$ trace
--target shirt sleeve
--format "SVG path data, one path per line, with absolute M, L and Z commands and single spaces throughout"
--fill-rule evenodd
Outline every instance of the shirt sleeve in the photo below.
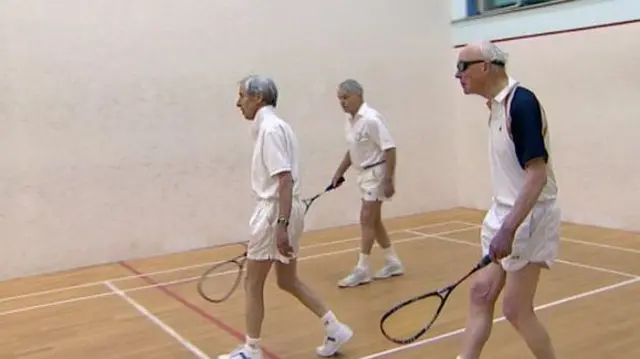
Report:
M 382 119 L 378 117 L 373 117 L 367 121 L 369 134 L 374 142 L 384 151 L 396 147 L 393 139 L 387 127 L 384 123 Z
M 527 89 L 523 88 L 517 88 L 513 95 L 513 98 L 511 102 L 510 113 L 511 122 L 510 127 L 516 153 L 520 166 L 524 169 L 527 163 L 532 160 L 538 158 L 543 158 L 546 163 L 548 160 L 548 153 L 545 145 L 544 136 L 544 124 L 542 116 L 542 111 L 539 102 L 534 93 Z
M 291 155 L 287 150 L 286 143 L 286 139 L 282 130 L 280 129 L 272 129 L 265 132 L 263 136 L 263 156 L 265 165 L 270 176 L 274 176 L 280 173 L 291 171 Z

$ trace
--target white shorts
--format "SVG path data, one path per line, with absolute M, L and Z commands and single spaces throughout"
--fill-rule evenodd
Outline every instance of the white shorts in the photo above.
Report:
M 371 168 L 362 170 L 357 177 L 357 181 L 361 194 L 361 198 L 365 201 L 386 201 L 389 199 L 384 196 L 382 185 L 386 169 L 385 165 L 378 165 Z
M 518 271 L 530 263 L 538 263 L 547 268 L 551 267 L 557 257 L 559 247 L 561 218 L 560 209 L 554 200 L 548 202 L 536 204 L 516 232 L 511 255 L 501 261 L 502 266 L 505 271 Z M 485 216 L 481 232 L 482 249 L 483 255 L 488 254 L 491 241 L 500 228 L 505 218 L 511 210 L 510 206 L 494 203 Z
M 262 200 L 257 203 L 253 213 L 249 222 L 250 230 L 250 237 L 247 250 L 247 258 L 253 260 L 276 260 L 284 263 L 288 263 L 290 259 L 280 254 L 277 247 L 276 234 L 276 223 L 279 213 L 279 206 L 277 200 Z M 304 229 L 304 203 L 298 198 L 294 198 L 290 215 L 288 231 L 290 243 L 293 250 L 293 257 L 298 255 L 300 238 Z

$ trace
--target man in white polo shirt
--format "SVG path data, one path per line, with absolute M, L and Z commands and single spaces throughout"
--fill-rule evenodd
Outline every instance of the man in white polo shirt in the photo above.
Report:
M 473 279 L 470 292 L 470 306 L 462 351 L 458 359 L 478 359 L 491 331 L 495 304 L 498 296 L 504 289 L 503 312 L 508 320 L 524 340 L 534 357 L 538 359 L 557 359 L 548 333 L 535 314 L 533 308 L 534 297 L 542 268 L 550 268 L 557 256 L 560 234 L 560 210 L 556 202 L 557 186 L 550 158 L 548 131 L 544 109 L 533 92 L 509 76 L 506 71 L 507 54 L 490 41 L 466 46 L 459 53 L 456 76 L 459 80 L 465 94 L 475 94 L 484 97 L 490 110 L 489 131 L 490 158 L 493 193 L 493 204 L 485 216 L 481 233 L 483 255 L 490 254 L 494 262 L 481 270 Z
M 352 337 L 353 333 L 349 327 L 339 321 L 318 296 L 298 278 L 296 257 L 304 225 L 304 205 L 300 199 L 299 154 L 297 138 L 291 127 L 275 113 L 278 96 L 277 87 L 271 79 L 260 76 L 249 76 L 240 82 L 237 105 L 246 119 L 252 121 L 254 144 L 251 171 L 251 184 L 257 203 L 249 224 L 251 235 L 248 243 L 245 285 L 246 297 L 246 342 L 230 353 L 217 357 L 221 359 L 262 359 L 262 352 L 259 345 L 264 312 L 263 288 L 271 266 L 275 267 L 279 287 L 294 296 L 305 306 L 320 318 L 325 332 L 324 344 L 316 348 L 316 353 L 322 357 L 334 356 L 340 347 Z
M 395 252 L 390 239 L 382 221 L 381 211 L 382 203 L 392 197 L 395 192 L 394 178 L 396 161 L 396 146 L 381 114 L 367 104 L 364 100 L 363 88 L 356 80 L 348 79 L 338 85 L 338 99 L 343 110 L 347 115 L 346 124 L 346 136 L 348 148 L 331 181 L 335 185 L 339 185 L 338 179 L 352 166 L 358 173 L 357 181 L 360 189 L 362 199 L 360 216 L 361 232 L 361 249 L 356 267 L 347 276 L 338 282 L 339 287 L 354 287 L 372 281 L 369 265 L 369 257 L 375 240 L 382 247 L 385 257 L 385 265 L 375 273 L 374 278 L 381 279 L 404 274 L 402 263 Z

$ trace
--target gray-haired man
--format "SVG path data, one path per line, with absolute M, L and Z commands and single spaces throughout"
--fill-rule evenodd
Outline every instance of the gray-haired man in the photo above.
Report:
M 364 92 L 362 87 L 356 80 L 348 79 L 339 84 L 337 96 L 343 110 L 347 115 L 346 124 L 346 137 L 348 148 L 332 179 L 333 185 L 339 185 L 338 179 L 351 167 L 358 173 L 357 181 L 361 192 L 361 210 L 360 214 L 361 234 L 361 248 L 357 264 L 350 274 L 338 282 L 338 287 L 353 287 L 371 282 L 369 257 L 375 240 L 381 246 L 385 254 L 385 265 L 375 274 L 374 278 L 381 279 L 404 274 L 402 264 L 395 252 L 382 221 L 381 212 L 382 203 L 392 197 L 395 192 L 394 178 L 396 161 L 396 146 L 381 114 L 364 102 Z
M 550 157 L 548 130 L 545 114 L 542 106 L 533 92 L 508 75 L 506 70 L 507 54 L 490 41 L 466 46 L 459 53 L 456 75 L 465 94 L 476 94 L 485 98 L 490 111 L 489 127 L 491 172 L 493 192 L 493 203 L 483 222 L 481 237 L 483 255 L 490 254 L 494 262 L 478 272 L 471 283 L 469 312 L 462 351 L 458 359 L 478 359 L 491 333 L 494 308 L 499 294 L 504 290 L 503 313 L 524 340 L 536 359 L 555 359 L 556 355 L 547 331 L 537 318 L 533 309 L 533 302 L 542 268 L 550 268 L 557 256 L 560 236 L 560 208 L 555 204 L 558 190 Z
M 304 205 L 300 199 L 299 152 L 297 138 L 291 127 L 275 113 L 278 96 L 277 87 L 271 79 L 260 76 L 249 76 L 240 82 L 237 104 L 245 118 L 253 122 L 254 149 L 252 158 L 251 177 L 252 188 L 257 203 L 249 224 L 251 233 L 247 251 L 247 266 L 245 283 L 246 299 L 246 343 L 230 353 L 218 357 L 221 359 L 263 359 L 259 344 L 264 313 L 263 289 L 268 274 L 274 263 L 279 287 L 292 295 L 320 318 L 325 330 L 324 344 L 316 348 L 317 354 L 324 357 L 333 356 L 343 344 L 351 338 L 354 333 L 348 326 L 340 322 L 317 295 L 298 278 L 296 257 L 304 225 Z

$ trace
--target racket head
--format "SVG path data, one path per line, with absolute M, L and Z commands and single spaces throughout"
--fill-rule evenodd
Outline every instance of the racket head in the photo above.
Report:
M 429 330 L 440 314 L 448 298 L 456 287 L 476 272 L 490 264 L 492 260 L 490 256 L 486 255 L 474 265 L 474 267 L 464 276 L 454 283 L 444 288 L 415 297 L 398 304 L 383 315 L 380 322 L 380 329 L 384 337 L 393 342 L 399 344 L 409 344 L 417 340 L 421 337 Z M 420 320 L 424 318 L 422 313 L 431 313 L 431 319 L 426 322 Z
M 316 195 L 310 198 L 302 200 L 305 206 L 305 210 L 304 213 L 306 214 L 309 210 L 311 206 L 311 205 L 315 200 L 321 196 L 321 194 L 316 194 Z
M 242 274 L 244 267 L 245 256 L 241 256 L 233 259 L 215 264 L 202 274 L 197 283 L 197 290 L 201 297 L 210 302 L 215 303 L 221 303 L 228 299 L 235 291 L 238 287 L 242 279 Z
M 431 327 L 440 314 L 450 293 L 450 288 L 446 288 L 439 290 L 424 294 L 410 299 L 395 306 L 383 315 L 380 322 L 380 330 L 385 338 L 394 343 L 404 345 L 414 342 L 424 335 Z

